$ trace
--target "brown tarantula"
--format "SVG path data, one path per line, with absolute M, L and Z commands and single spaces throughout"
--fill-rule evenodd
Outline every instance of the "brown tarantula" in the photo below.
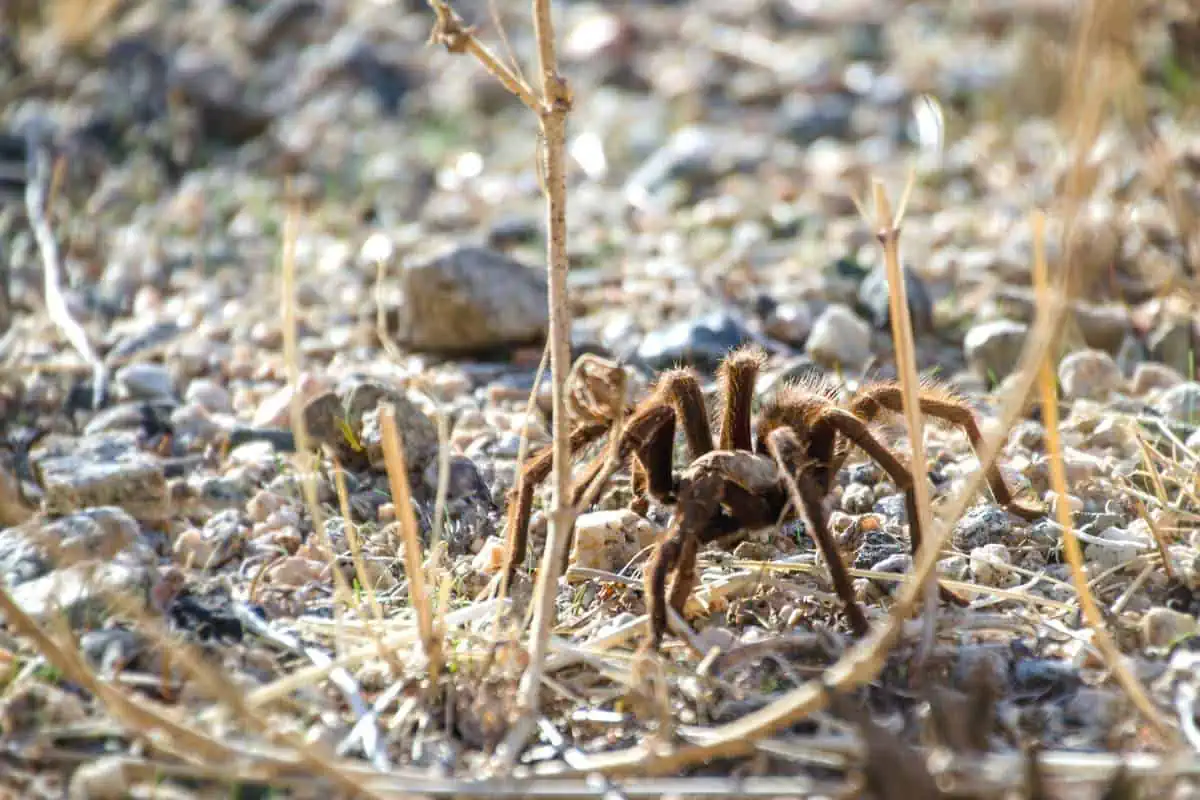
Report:
M 680 612 L 696 582 L 695 565 L 700 545 L 745 530 L 769 526 L 799 515 L 822 553 L 854 634 L 864 635 L 869 625 L 854 595 L 848 571 L 828 528 L 823 501 L 832 489 L 834 479 L 854 444 L 878 463 L 905 496 L 912 551 L 916 555 L 922 539 L 916 511 L 912 472 L 871 432 L 870 425 L 885 413 L 902 413 L 901 389 L 894 383 L 867 384 L 844 405 L 838 405 L 836 387 L 821 379 L 784 385 L 753 419 L 752 408 L 756 379 L 766 359 L 763 350 L 751 345 L 731 351 L 718 370 L 722 399 L 718 436 L 714 441 L 699 381 L 693 370 L 679 367 L 662 373 L 646 400 L 624 406 L 625 422 L 613 452 L 599 454 L 574 484 L 571 501 L 577 505 L 607 464 L 632 462 L 633 508 L 644 514 L 650 497 L 676 507 L 666 536 L 656 547 L 644 570 L 651 647 L 657 648 L 666 629 L 666 603 Z M 524 561 L 534 489 L 550 474 L 552 457 L 549 445 L 530 458 L 510 499 L 504 580 L 506 589 L 517 566 Z M 970 407 L 947 388 L 926 380 L 919 393 L 922 413 L 962 427 L 976 451 L 982 436 Z M 571 433 L 571 455 L 602 439 L 612 428 L 612 419 L 602 419 L 601 408 L 610 404 L 609 415 L 622 404 L 611 391 L 590 405 L 572 393 L 574 411 L 586 419 Z M 1036 520 L 1043 512 L 1017 503 L 994 464 L 986 475 L 996 501 L 1020 517 Z M 690 462 L 677 477 L 672 469 L 676 426 L 682 427 Z M 943 597 L 957 601 L 958 597 L 943 590 Z M 668 592 L 667 577 L 673 572 L 674 578 Z

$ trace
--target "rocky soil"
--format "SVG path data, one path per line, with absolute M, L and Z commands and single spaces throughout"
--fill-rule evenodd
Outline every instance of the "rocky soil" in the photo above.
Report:
M 519 783 L 481 783 L 511 771 L 492 757 L 518 714 L 515 690 L 528 655 L 523 623 L 545 528 L 539 491 L 531 551 L 508 605 L 494 597 L 510 491 L 522 456 L 549 442 L 550 380 L 539 369 L 547 328 L 544 219 L 534 118 L 472 60 L 426 44 L 434 14 L 415 0 L 85 2 L 7 5 L 0 36 L 0 588 L 42 634 L 0 611 L 0 788 L 17 797 L 301 797 L 569 793 L 553 779 L 583 758 L 644 743 L 686 745 L 816 678 L 853 645 L 827 574 L 801 522 L 772 527 L 702 551 L 687 640 L 672 635 L 650 669 L 632 657 L 645 635 L 641 571 L 672 510 L 628 511 L 628 476 L 621 473 L 579 519 L 534 737 L 514 765 Z M 1200 389 L 1196 369 L 1200 259 L 1200 14 L 1187 2 L 1156 1 L 1107 32 L 1095 51 L 1124 70 L 1104 84 L 1071 71 L 1077 3 L 1053 0 L 984 4 L 695 1 L 556 4 L 562 70 L 575 93 L 568 140 L 572 351 L 621 364 L 639 395 L 665 367 L 692 365 L 716 400 L 715 366 L 732 347 L 754 341 L 770 353 L 758 400 L 807 375 L 826 375 L 847 391 L 897 375 L 880 246 L 852 199 L 877 177 L 898 197 L 910 165 L 917 175 L 901 237 L 919 369 L 959 392 L 989 427 L 1034 324 L 1030 210 L 1048 209 L 1051 269 L 1078 275 L 1056 358 L 1068 496 L 1054 493 L 1042 408 L 1033 402 L 1010 433 L 998 463 L 1024 502 L 1068 509 L 1108 632 L 1176 737 L 1162 740 L 1114 677 L 1080 611 L 1057 520 L 1013 517 L 984 490 L 956 523 L 939 571 L 971 605 L 943 608 L 931 651 L 913 622 L 870 684 L 738 757 L 686 768 L 665 784 L 574 783 L 575 796 L 797 796 L 1095 796 L 1116 780 L 1117 752 L 1142 754 L 1121 780 L 1185 797 L 1190 768 L 1167 754 L 1194 751 L 1200 566 Z M 829 519 L 873 625 L 883 625 L 910 559 L 904 497 L 878 466 L 857 452 L 837 476 Z M 402 544 L 407 520 L 415 520 L 445 641 L 445 667 L 431 676 L 418 638 Z M 980 464 L 962 430 L 931 424 L 924 440 L 935 510 L 972 479 Z M 458 9 L 502 58 L 533 64 L 527 4 L 462 4 Z M 1078 188 L 1078 140 L 1063 103 L 1104 93 L 1104 125 L 1084 155 L 1080 234 L 1062 244 L 1060 201 Z M 80 324 L 102 367 L 87 363 L 51 317 L 40 223 L 54 232 L 65 312 Z M 390 406 L 401 437 L 411 500 L 395 496 L 384 458 L 383 415 Z M 944 112 L 944 149 L 922 148 L 912 108 L 929 94 Z M 878 428 L 901 454 L 910 452 L 902 420 Z M 41 189 L 50 196 L 45 215 L 27 201 Z

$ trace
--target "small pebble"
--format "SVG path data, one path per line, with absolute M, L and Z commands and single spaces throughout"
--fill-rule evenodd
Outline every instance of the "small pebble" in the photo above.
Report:
M 1131 393 L 1135 396 L 1140 397 L 1151 391 L 1159 389 L 1170 389 L 1184 382 L 1184 377 L 1177 371 L 1163 364 L 1152 362 L 1142 362 L 1137 364 L 1131 380 Z
M 854 514 L 861 514 L 871 511 L 875 502 L 874 492 L 871 486 L 856 483 L 848 486 L 842 496 L 841 505 L 846 512 Z
M 1066 397 L 1073 399 L 1084 398 L 1102 400 L 1121 388 L 1123 377 L 1116 362 L 1109 353 L 1099 350 L 1082 350 L 1068 355 L 1061 361 L 1058 371 L 1058 377 Z
M 964 352 L 968 363 L 982 376 L 993 382 L 997 382 L 1009 376 L 1017 364 L 1029 330 L 1028 325 L 1010 320 L 995 320 L 977 325 L 969 330 L 964 339 Z
M 1165 391 L 1155 406 L 1156 409 L 1171 419 L 1190 424 L 1200 423 L 1200 383 L 1194 382 L 1185 382 Z
M 116 372 L 115 380 L 124 397 L 139 400 L 154 400 L 173 397 L 175 391 L 173 378 L 168 368 L 162 364 L 134 363 L 123 367 Z
M 979 505 L 968 510 L 956 525 L 952 536 L 954 547 L 967 553 L 1002 538 L 1012 529 L 1012 522 L 1006 510 L 996 505 Z
M 1085 558 L 1090 563 L 1095 564 L 1098 569 L 1103 570 L 1129 563 L 1141 553 L 1149 549 L 1151 543 L 1146 536 L 1132 530 L 1113 526 L 1102 531 L 1098 536 L 1102 543 L 1091 542 L 1085 545 Z
M 870 356 L 871 333 L 869 324 L 856 315 L 849 307 L 843 304 L 834 304 L 825 309 L 815 322 L 806 343 L 806 352 L 815 361 L 830 368 L 854 369 L 865 363 Z
M 1143 645 L 1148 648 L 1156 648 L 1167 647 L 1180 638 L 1197 632 L 1197 621 L 1194 616 L 1164 607 L 1156 607 L 1148 610 L 1143 616 L 1140 623 L 1140 631 Z
M 998 543 L 990 543 L 973 549 L 970 554 L 970 568 L 973 579 L 980 584 L 988 586 L 1004 587 L 1013 585 L 1017 576 L 1013 571 L 1006 569 L 1002 565 L 1011 565 L 1011 556 L 1007 547 Z
M 505 548 L 503 540 L 497 537 L 488 537 L 472 560 L 472 569 L 489 577 L 499 572 L 503 567 Z
M 1048 509 L 1048 514 L 1053 517 L 1057 512 L 1059 500 L 1059 495 L 1055 492 L 1051 490 L 1046 492 L 1043 499 Z M 1083 501 L 1078 497 L 1068 494 L 1066 496 L 1067 508 L 1072 515 L 1080 513 L 1084 507 Z
M 282 508 L 287 501 L 284 497 L 267 490 L 260 490 L 248 501 L 246 511 L 252 522 L 261 523 L 265 522 L 272 513 Z
M 325 562 L 319 560 L 297 556 L 290 556 L 278 562 L 268 569 L 266 577 L 272 585 L 282 588 L 298 588 L 316 580 L 320 577 L 326 566 Z

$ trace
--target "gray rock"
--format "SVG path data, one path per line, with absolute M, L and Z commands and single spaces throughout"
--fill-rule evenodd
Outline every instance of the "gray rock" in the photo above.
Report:
M 765 319 L 765 331 L 770 336 L 793 346 L 802 346 L 810 335 L 814 321 L 812 312 L 807 305 L 799 303 L 784 303 L 775 307 Z
M 304 32 L 322 13 L 321 5 L 313 0 L 272 0 L 255 13 L 246 26 L 245 33 L 247 46 L 257 55 L 264 55 L 282 42 L 292 38 L 305 41 Z
M 912 563 L 912 556 L 906 553 L 897 553 L 888 556 L 870 567 L 872 571 L 896 574 L 905 574 L 911 569 Z M 895 585 L 888 583 L 889 588 Z
M 871 355 L 871 334 L 869 325 L 859 317 L 847 305 L 835 304 L 826 308 L 818 318 L 806 343 L 806 352 L 815 362 L 831 368 L 854 369 L 863 365 Z
M 421 475 L 431 461 L 436 459 L 439 449 L 439 443 L 436 428 L 430 419 L 413 403 L 402 397 L 388 399 L 395 409 L 395 422 L 403 443 L 403 450 L 407 468 L 411 474 Z M 375 469 L 386 470 L 379 416 L 381 410 L 377 407 L 363 414 L 360 441 L 365 448 L 370 464 Z
M 1119 390 L 1123 383 L 1123 377 L 1114 358 L 1106 352 L 1099 350 L 1082 350 L 1067 355 L 1059 364 L 1058 377 L 1066 397 L 1072 399 L 1087 399 L 1102 400 L 1108 397 L 1111 392 Z
M 979 505 L 968 510 L 956 525 L 951 539 L 955 548 L 969 553 L 979 547 L 1001 540 L 1008 533 L 1012 526 L 1010 517 L 1006 510 L 996 505 Z
M 870 511 L 874 504 L 874 492 L 870 486 L 859 483 L 854 483 L 846 488 L 841 500 L 842 509 L 851 514 L 861 514 Z
M 182 330 L 177 323 L 169 321 L 156 323 L 136 332 L 125 335 L 112 346 L 106 354 L 106 359 L 111 363 L 117 361 L 124 361 L 144 350 L 156 347 L 172 340 L 179 336 Z
M 491 504 L 491 493 L 474 462 L 468 457 L 456 454 L 449 457 L 449 475 L 447 483 L 447 498 L 449 502 L 464 501 Z M 436 492 L 439 475 L 439 463 L 435 457 L 424 471 L 424 479 L 426 486 L 431 493 Z
M 175 391 L 174 380 L 168 368 L 162 364 L 144 363 L 127 364 L 117 371 L 115 378 L 117 387 L 122 397 L 130 399 L 153 400 L 174 397 Z
M 713 370 L 730 350 L 748 341 L 752 340 L 753 336 L 738 316 L 723 308 L 712 312 L 675 323 L 663 329 L 647 334 L 637 349 L 637 358 L 656 371 L 680 364 L 688 364 L 704 370 Z
M 84 428 L 84 437 L 91 437 L 103 434 L 121 431 L 126 432 L 141 430 L 145 423 L 147 416 L 147 407 L 148 401 L 142 400 L 115 404 L 96 413 L 87 423 Z M 153 403 L 160 408 L 171 408 L 173 403 L 160 405 Z
M 1151 358 L 1168 366 L 1183 374 L 1187 374 L 1196 367 L 1194 363 L 1196 344 L 1193 334 L 1193 322 L 1186 318 L 1163 319 L 1159 324 L 1147 337 L 1146 342 Z
M 144 612 L 148 610 L 147 597 L 154 578 L 154 572 L 146 566 L 127 562 L 83 562 L 60 569 L 24 583 L 12 590 L 12 600 L 37 622 L 45 623 L 62 613 L 74 627 L 99 624 L 113 605 L 132 603 L 134 608 Z
M 897 493 L 879 498 L 874 504 L 872 510 L 902 524 L 908 523 L 906 499 L 905 494 Z
M 0 577 L 8 587 L 13 587 L 47 574 L 52 567 L 52 562 L 48 554 L 26 535 L 22 528 L 8 528 L 0 532 Z
M 1019 360 L 1030 327 L 1022 323 L 1010 320 L 996 320 L 975 325 L 964 337 L 964 352 L 967 362 L 980 374 L 990 380 L 998 382 L 1011 374 Z
M 520 263 L 503 254 L 482 247 L 456 246 L 433 258 L 412 261 L 404 265 L 401 273 L 404 301 L 396 310 L 395 337 L 398 343 L 413 350 L 446 354 L 483 353 L 536 342 L 546 336 L 548 325 L 547 289 L 545 277 L 540 270 Z
M 1131 381 L 1131 393 L 1135 396 L 1141 396 L 1152 390 L 1159 389 L 1169 389 L 1183 383 L 1185 379 L 1179 372 L 1166 365 L 1150 362 L 1138 363 L 1135 369 Z
M 86 632 L 80 638 L 79 649 L 92 666 L 103 674 L 109 674 L 128 667 L 148 648 L 149 640 L 137 631 L 117 628 Z
M 1111 304 L 1097 305 L 1082 303 L 1073 303 L 1072 308 L 1075 321 L 1087 345 L 1092 348 L 1100 349 L 1113 354 L 1117 353 L 1126 337 L 1133 331 L 1128 309 L 1124 306 Z
M 813 95 L 805 93 L 791 93 L 779 109 L 777 115 L 778 131 L 800 145 L 807 145 L 823 138 L 844 139 L 848 137 L 851 129 L 850 124 L 854 109 L 854 102 L 850 97 L 840 94 Z
M 865 316 L 879 329 L 890 329 L 890 293 L 886 267 L 882 265 L 872 271 L 859 286 L 858 303 Z M 933 301 L 923 280 L 912 269 L 904 268 L 903 273 L 905 289 L 914 336 L 919 337 L 934 330 L 933 313 Z
M 229 413 L 233 411 L 231 395 L 228 390 L 213 380 L 206 378 L 196 378 L 189 383 L 185 396 L 185 402 L 196 404 L 208 411 L 219 413 Z
M 720 142 L 717 136 L 708 130 L 698 127 L 687 127 L 676 132 L 668 141 L 641 164 L 628 179 L 624 188 L 624 194 L 629 204 L 637 208 L 663 205 L 665 186 L 669 183 L 711 178 L 714 174 L 713 161 L 720 149 Z
M 1155 405 L 1155 409 L 1172 419 L 1191 424 L 1200 423 L 1200 383 L 1192 381 L 1180 384 L 1166 391 Z
M 138 449 L 136 434 L 123 432 L 65 440 L 57 439 L 36 455 L 35 460 L 42 472 L 44 493 L 43 510 L 51 516 L 60 516 L 96 506 L 116 506 L 125 510 L 135 519 L 146 522 L 158 522 L 167 519 L 168 507 L 164 469 L 158 459 Z

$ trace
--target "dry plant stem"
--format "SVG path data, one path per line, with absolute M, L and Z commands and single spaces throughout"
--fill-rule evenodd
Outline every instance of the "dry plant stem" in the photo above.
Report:
M 430 598 L 426 589 L 417 525 L 412 507 L 411 494 L 400 434 L 395 422 L 395 408 L 388 404 L 381 410 L 380 417 L 383 451 L 394 503 L 402 534 L 405 552 L 404 565 L 409 584 L 410 602 L 416 614 L 419 633 L 429 665 L 431 685 L 435 683 L 441 664 L 442 647 L 434 627 Z
M 358 534 L 358 528 L 352 521 L 344 473 L 338 458 L 333 455 L 334 481 L 340 509 L 344 522 L 347 540 L 350 546 L 352 560 L 357 578 L 365 593 L 372 617 L 379 622 L 383 622 L 383 612 L 376 595 L 375 588 L 370 582 L 362 556 L 361 544 Z
M 552 471 L 553 495 L 547 542 L 534 597 L 534 615 L 531 633 L 530 662 L 520 688 L 521 703 L 530 715 L 538 709 L 537 695 L 554 617 L 554 603 L 562 556 L 573 522 L 574 510 L 569 506 L 570 488 L 569 424 L 565 402 L 565 378 L 570 366 L 570 311 L 567 301 L 567 234 L 565 156 L 566 120 L 572 102 L 565 81 L 558 75 L 550 0 L 533 0 L 533 19 L 542 83 L 542 97 L 537 109 L 542 139 L 544 187 L 547 201 L 549 330 L 551 346 L 553 466 Z
M 1093 632 L 1093 642 L 1104 658 L 1114 677 L 1162 739 L 1171 744 L 1179 744 L 1179 734 L 1154 705 L 1126 663 L 1123 655 L 1108 634 L 1100 611 L 1088 586 L 1081 549 L 1073 531 L 1071 514 L 1067 503 L 1059 502 L 1054 505 L 1057 520 L 1062 529 L 1064 550 L 1085 619 Z M 1058 403 L 1055 374 L 1048 356 L 1038 366 L 1043 419 L 1046 430 L 1047 451 L 1050 456 L 1050 483 L 1059 497 L 1067 496 L 1066 474 L 1058 428 Z M 1048 298 L 1050 292 L 1044 248 L 1044 215 L 1036 211 L 1032 218 L 1034 253 L 1033 281 L 1039 298 Z
M 452 53 L 470 53 L 496 78 L 537 115 L 540 131 L 540 164 L 547 204 L 547 253 L 550 359 L 552 379 L 553 494 L 546 546 L 534 595 L 530 653 L 530 662 L 519 689 L 519 703 L 528 724 L 517 724 L 499 750 L 501 761 L 512 763 L 523 746 L 538 708 L 538 696 L 554 613 L 554 603 L 561 555 L 573 521 L 574 511 L 570 506 L 569 431 L 565 403 L 564 383 L 569 365 L 570 311 L 567 301 L 567 281 L 565 147 L 566 121 L 571 105 L 571 96 L 565 80 L 558 74 L 550 0 L 533 0 L 533 25 L 537 42 L 542 94 L 537 98 L 525 80 L 501 63 L 489 49 L 482 45 L 443 0 L 429 0 L 437 18 L 430 40 L 442 43 Z
M 329 558 L 336 596 L 342 602 L 334 604 L 334 618 L 340 620 L 342 603 L 349 604 L 353 596 L 349 584 L 336 565 L 336 556 L 333 550 L 320 505 L 316 477 L 317 459 L 309 448 L 309 440 L 303 413 L 303 401 L 299 385 L 299 354 L 296 331 L 295 286 L 296 279 L 295 248 L 297 233 L 297 211 L 294 203 L 289 203 L 284 220 L 281 259 L 281 306 L 283 346 L 288 382 L 292 390 L 289 412 L 290 423 L 296 446 L 294 462 L 301 475 L 301 488 L 312 519 L 313 528 Z
M 25 203 L 29 223 L 32 228 L 42 262 L 44 275 L 44 295 L 48 315 L 72 346 L 93 370 L 93 407 L 99 409 L 107 395 L 108 369 L 94 351 L 83 327 L 72 317 L 62 292 L 62 266 L 57 243 L 48 220 L 47 193 L 51 178 L 50 156 L 46 145 L 32 135 L 29 140 L 28 168 L 29 178 L 25 193 Z
M 460 16 L 442 0 L 428 0 L 437 19 L 429 41 L 443 44 L 450 53 L 468 53 L 476 58 L 488 73 L 497 79 L 532 111 L 541 115 L 541 104 L 526 81 L 517 73 L 505 65 L 484 45 L 475 37 L 473 29 L 464 25 Z
M 914 173 L 910 171 L 907 187 L 897 214 L 893 217 L 888 197 L 882 182 L 874 182 L 875 205 L 879 223 L 878 238 L 882 246 L 888 276 L 890 316 L 905 417 L 912 454 L 911 468 L 917 518 L 922 531 L 932 531 L 931 502 L 925 467 L 924 431 L 920 406 L 919 383 L 911 321 L 900 257 L 900 232 L 907 198 L 913 184 Z M 938 597 L 935 573 L 931 575 L 925 589 L 925 627 L 918 662 L 923 662 L 932 647 L 935 633 Z

